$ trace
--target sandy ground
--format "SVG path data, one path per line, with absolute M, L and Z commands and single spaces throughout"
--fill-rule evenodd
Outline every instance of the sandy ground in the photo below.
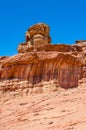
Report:
M 0 130 L 86 130 L 86 84 L 84 84 L 80 86 L 80 87 L 67 90 L 59 90 L 56 92 L 37 94 L 28 95 L 28 96 L 23 95 L 23 97 L 11 96 L 9 98 L 9 95 L 3 95 L 0 99 Z

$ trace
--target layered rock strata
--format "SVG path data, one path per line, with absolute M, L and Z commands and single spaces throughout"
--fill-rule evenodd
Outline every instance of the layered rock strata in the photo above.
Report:
M 72 55 L 77 57 L 81 62 L 83 64 L 82 71 L 82 77 L 85 78 L 86 78 L 86 41 L 84 40 L 78 40 L 75 42 L 77 43 L 72 46 L 75 50 L 76 51 L 71 53 Z
M 59 83 L 55 85 L 66 89 L 69 88 L 73 87 L 77 87 L 78 85 L 78 81 L 79 77 L 81 74 L 82 70 L 82 66 L 81 62 L 77 60 L 78 59 L 74 57 L 69 54 L 65 54 L 59 53 L 58 54 L 54 52 L 49 53 L 47 52 L 40 52 L 36 53 L 32 52 L 33 53 L 29 53 L 19 54 L 15 56 L 9 58 L 1 63 L 0 76 L 1 81 L 7 80 L 12 81 L 10 80 L 17 79 L 23 81 L 28 81 L 28 83 L 32 88 L 37 85 L 38 86 L 43 87 L 43 82 L 46 82 L 55 81 Z M 28 86 L 29 88 L 29 85 Z
M 75 40 L 76 44 L 83 44 L 81 45 L 86 44 L 86 40 L 76 40 L 76 42 Z
M 18 49 L 17 49 L 19 53 L 22 53 L 22 50 L 26 51 L 31 47 L 37 47 L 50 44 L 51 40 L 51 38 L 49 34 L 50 30 L 49 26 L 45 24 L 41 23 L 37 23 L 39 24 L 34 25 L 29 28 L 25 34 L 26 41 L 25 42 L 20 44 L 18 47 Z
M 65 89 L 76 87 L 78 87 L 78 83 L 79 79 L 86 78 L 86 54 L 85 47 L 86 49 L 86 44 L 82 44 L 66 45 L 63 44 L 55 45 L 50 44 L 51 40 L 50 36 L 49 35 L 49 27 L 45 24 L 38 24 L 31 27 L 30 27 L 26 33 L 26 42 L 23 43 L 18 46 L 18 50 L 19 54 L 16 55 L 11 57 L 0 57 L 0 90 L 3 91 L 16 91 L 16 90 L 32 92 L 43 92 L 47 90 L 52 91 L 50 90 L 54 91 L 58 89 L 58 87 L 61 87 Z

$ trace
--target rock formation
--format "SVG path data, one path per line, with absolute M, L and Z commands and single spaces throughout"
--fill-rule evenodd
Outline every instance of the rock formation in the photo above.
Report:
M 30 40 L 31 45 L 36 45 L 34 46 L 38 45 L 37 46 L 42 44 L 45 45 L 51 42 L 51 37 L 50 39 L 49 33 L 50 29 L 49 29 L 48 25 L 41 23 L 34 25 L 30 27 L 26 33 L 26 42 L 29 42 Z
M 50 30 L 48 25 L 42 23 L 38 23 L 38 24 L 31 26 L 26 33 L 25 38 L 26 36 L 26 42 L 23 43 L 18 46 L 18 52 L 22 53 L 22 50 L 27 51 L 27 49 L 31 47 L 32 46 L 33 47 L 37 47 L 45 45 L 48 45 L 51 41 L 51 37 L 49 36 L 49 32 Z
M 42 24 L 37 24 L 30 27 L 26 33 L 26 42 L 23 43 L 18 46 L 18 50 L 19 54 L 16 55 L 16 56 L 0 58 L 0 90 L 2 91 L 6 91 L 10 90 L 11 91 L 15 90 L 14 91 L 18 90 L 23 91 L 42 92 L 46 91 L 47 90 L 51 91 L 52 90 L 54 91 L 58 89 L 58 87 L 61 87 L 65 89 L 76 87 L 78 87 L 78 83 L 79 79 L 84 78 L 86 78 L 86 52 L 84 48 L 86 48 L 86 44 L 80 45 L 81 44 L 67 45 L 62 44 L 56 45 L 50 44 L 51 40 L 50 36 L 49 35 L 49 28 L 46 24 L 40 23 Z
M 18 54 L 14 56 L 8 57 L 4 56 L 0 58 L 0 130 L 38 130 L 85 130 L 86 128 L 86 100 L 86 45 L 85 41 L 81 40 L 76 41 L 76 44 L 70 45 L 58 44 L 56 45 L 50 44 L 51 40 L 49 33 L 49 27 L 45 24 L 36 24 L 29 28 L 26 34 L 26 41 L 22 43 L 18 46 Z M 68 89 L 73 88 L 75 89 Z
M 76 44 L 86 44 L 86 40 L 76 40 L 76 42 L 75 40 Z
M 75 44 L 71 47 L 75 48 L 75 53 L 72 53 L 72 55 L 78 57 L 76 58 L 80 58 L 79 59 L 83 65 L 82 70 L 82 77 L 85 78 L 86 78 L 86 40 L 78 40 L 77 39 L 76 44 Z

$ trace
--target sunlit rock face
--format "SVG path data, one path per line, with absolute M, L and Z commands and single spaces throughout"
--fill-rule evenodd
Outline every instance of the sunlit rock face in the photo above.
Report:
M 36 46 L 49 44 L 51 42 L 51 38 L 50 38 L 49 33 L 50 29 L 49 26 L 43 23 L 38 23 L 38 24 L 31 26 L 26 33 L 26 42 L 29 42 L 30 40 L 31 45 L 32 45 Z
M 85 47 L 86 49 L 86 44 L 81 45 L 79 44 L 69 45 L 59 44 L 53 45 L 55 44 L 49 44 L 51 43 L 51 39 L 49 35 L 49 33 L 50 29 L 48 25 L 42 23 L 38 23 L 38 24 L 31 26 L 26 33 L 26 41 L 21 44 L 18 46 L 18 50 L 19 54 L 16 55 L 11 57 L 0 57 L 0 90 L 5 90 L 3 91 L 12 90 L 10 91 L 17 90 L 23 90 L 27 91 L 39 92 L 43 92 L 49 90 L 54 90 L 56 91 L 58 87 L 60 87 L 66 89 L 76 87 L 78 87 L 78 83 L 79 79 L 86 78 L 86 52 Z
M 82 77 L 85 78 L 86 78 L 86 40 L 78 40 L 75 42 L 77 43 L 72 46 L 75 50 L 76 51 L 73 53 L 73 57 L 75 52 L 75 55 L 79 60 L 80 60 L 83 65 L 82 70 Z
M 80 75 L 82 70 L 82 66 L 81 62 L 77 60 L 78 59 L 74 57 L 69 54 L 58 54 L 54 52 L 48 53 L 49 52 L 41 53 L 43 52 L 37 53 L 32 52 L 34 53 L 29 53 L 19 54 L 15 56 L 8 58 L 6 59 L 8 60 L 4 60 L 1 66 L 0 73 L 0 79 L 3 80 L 11 80 L 16 79 L 21 80 L 25 81 L 24 80 L 29 82 L 29 84 L 32 84 L 32 87 L 36 86 L 38 84 L 42 83 L 42 85 L 39 87 L 43 87 L 43 81 L 44 82 L 57 81 L 58 85 L 57 83 L 56 86 L 59 86 L 63 88 L 68 89 L 66 88 L 78 87 L 78 85 L 79 75 Z
M 20 44 L 18 47 L 18 49 L 17 49 L 19 53 L 26 52 L 28 48 L 33 47 L 40 47 L 41 46 L 50 44 L 51 40 L 51 38 L 49 34 L 50 30 L 49 26 L 43 23 L 40 23 L 36 24 L 32 26 L 26 31 L 25 36 L 26 41 L 25 42 Z
M 76 44 L 86 44 L 86 40 L 76 40 L 76 42 L 75 40 Z

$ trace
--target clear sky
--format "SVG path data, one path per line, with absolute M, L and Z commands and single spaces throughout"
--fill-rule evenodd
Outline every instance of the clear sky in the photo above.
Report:
M 50 34 L 52 38 L 52 43 L 62 43 L 73 44 L 77 39 L 79 40 L 80 39 L 85 40 L 86 38 L 86 0 L 0 0 L 0 56 L 9 55 L 13 55 L 17 54 L 17 48 L 18 44 L 24 41 L 25 41 L 25 31 L 32 25 L 41 22 L 43 22 L 49 25 L 50 27 Z

